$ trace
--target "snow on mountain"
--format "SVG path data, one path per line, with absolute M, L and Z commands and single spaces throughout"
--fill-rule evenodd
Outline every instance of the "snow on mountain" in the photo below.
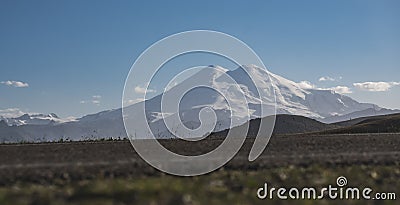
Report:
M 254 65 L 248 65 L 231 71 L 217 66 L 205 68 L 198 73 L 174 87 L 168 91 L 172 98 L 170 99 L 179 99 L 179 94 L 187 88 L 197 84 L 202 84 L 220 91 L 225 90 L 229 90 L 226 95 L 231 104 L 231 107 L 236 109 L 236 114 L 231 122 L 231 112 L 228 104 L 221 95 L 211 89 L 205 88 L 197 88 L 187 93 L 180 103 L 179 114 L 173 114 L 169 113 L 169 117 L 179 115 L 185 126 L 195 130 L 201 124 L 198 117 L 200 113 L 201 108 L 210 107 L 214 109 L 217 120 L 214 131 L 218 131 L 239 125 L 251 119 L 259 118 L 274 114 L 274 112 L 260 113 L 261 106 L 258 91 L 264 91 L 262 101 L 265 109 L 265 104 L 270 108 L 271 98 L 275 93 L 276 101 L 276 114 L 284 114 L 299 115 L 322 121 L 331 123 L 339 120 L 338 116 L 346 116 L 360 117 L 369 116 L 378 113 L 390 114 L 400 111 L 394 110 L 384 109 L 376 105 L 368 103 L 361 103 L 349 97 L 331 90 L 311 89 L 305 89 L 297 83 L 287 79 Z M 151 130 L 159 136 L 164 136 L 169 137 L 171 133 L 167 129 L 164 124 L 165 120 L 159 117 L 161 112 L 160 107 L 161 96 L 146 101 L 146 110 Z M 224 74 L 226 74 L 238 83 L 240 88 L 243 93 L 239 92 Z M 258 82 L 267 87 L 260 87 L 256 88 L 254 82 Z M 177 126 L 172 132 L 179 133 L 180 126 Z M 138 136 L 140 132 L 141 125 L 138 125 Z M 251 110 L 245 109 L 245 102 Z M 245 72 L 251 73 L 252 79 Z
M 4 121 L 8 126 L 12 126 L 31 125 L 40 125 L 57 124 L 66 122 L 72 120 L 70 119 L 60 119 L 56 114 L 52 113 L 48 114 L 25 114 L 19 117 L 11 118 L 0 116 L 0 121 Z
M 322 119 L 327 117 L 345 115 L 354 112 L 372 108 L 379 110 L 381 109 L 379 106 L 367 103 L 360 103 L 349 97 L 335 92 L 333 90 L 305 89 L 297 83 L 267 71 L 254 65 L 243 66 L 244 69 L 252 71 L 256 78 L 264 79 L 270 77 L 276 97 L 277 110 L 277 114 L 287 114 L 300 115 L 316 119 Z M 244 76 L 244 71 L 241 69 L 237 69 L 229 72 L 229 74 L 239 82 L 247 87 L 251 87 L 251 83 L 250 79 L 245 80 L 240 76 Z M 249 88 L 250 92 L 254 92 L 254 88 Z
M 367 109 L 353 112 L 348 114 L 342 115 L 337 115 L 329 117 L 322 119 L 320 119 L 321 122 L 328 123 L 332 123 L 345 121 L 354 119 L 359 118 L 374 116 L 387 115 L 391 114 L 400 113 L 400 110 L 395 110 L 383 108 L 378 109 L 374 108 L 369 108 Z
M 176 134 L 186 137 L 199 137 L 195 134 L 187 133 L 188 129 L 197 129 L 200 125 L 200 114 L 206 116 L 205 127 L 212 127 L 211 131 L 218 131 L 242 124 L 250 119 L 258 118 L 274 114 L 274 98 L 276 98 L 276 114 L 285 114 L 300 115 L 320 120 L 326 119 L 327 122 L 334 122 L 340 116 L 348 117 L 355 113 L 362 114 L 366 110 L 371 109 L 377 112 L 383 109 L 377 105 L 366 103 L 360 103 L 349 97 L 330 90 L 304 89 L 299 84 L 267 71 L 255 65 L 248 65 L 231 71 L 218 66 L 209 66 L 167 90 L 164 97 L 167 103 L 163 105 L 166 110 L 161 109 L 162 96 L 158 95 L 144 102 L 137 103 L 124 108 L 124 115 L 127 122 L 134 124 L 133 133 L 141 138 L 150 135 L 145 128 L 147 122 L 138 122 L 137 117 L 142 111 L 144 105 L 146 109 L 145 114 L 151 130 L 157 137 L 171 137 Z M 86 139 L 93 139 L 113 137 L 126 137 L 122 116 L 122 108 L 84 116 L 71 122 L 64 122 L 54 115 L 26 115 L 13 119 L 4 119 L 8 125 L 21 125 L 0 129 L 0 141 L 49 141 L 63 139 L 79 140 Z M 194 85 L 203 85 L 189 91 L 182 97 L 182 93 Z M 210 114 L 207 109 L 202 113 L 203 108 L 210 108 L 214 110 L 215 116 Z M 173 107 L 181 97 L 182 98 L 176 111 Z M 166 128 L 166 121 L 170 123 L 171 131 Z M 261 107 L 266 108 L 267 112 L 262 114 Z M 215 124 L 210 123 L 213 116 L 216 120 Z M 253 80 L 248 76 L 245 71 L 252 74 Z M 175 122 L 182 119 L 183 126 Z M 258 92 L 262 93 L 263 99 L 259 97 Z M 255 86 L 254 82 L 260 85 Z M 230 107 L 234 108 L 233 112 Z

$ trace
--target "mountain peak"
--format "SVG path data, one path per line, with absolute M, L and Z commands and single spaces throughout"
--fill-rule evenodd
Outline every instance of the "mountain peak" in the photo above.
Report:
M 171 137 L 171 133 L 166 127 L 162 116 L 173 117 L 179 115 L 179 119 L 185 126 L 195 128 L 200 125 L 199 113 L 205 106 L 215 110 L 216 124 L 212 131 L 217 131 L 227 129 L 239 124 L 243 124 L 245 120 L 254 119 L 264 117 L 265 113 L 261 113 L 261 107 L 265 105 L 276 107 L 276 114 L 299 115 L 319 120 L 324 119 L 331 121 L 328 117 L 337 116 L 352 117 L 371 113 L 376 114 L 379 106 L 371 104 L 358 102 L 347 96 L 336 93 L 330 90 L 304 89 L 297 83 L 275 74 L 255 65 L 243 65 L 234 70 L 229 70 L 217 65 L 210 65 L 201 70 L 167 90 L 173 99 L 180 99 L 178 111 L 165 112 L 161 110 L 161 94 L 146 100 L 146 113 L 148 124 L 153 133 L 159 137 Z M 9 125 L 45 125 L 36 127 L 34 131 L 26 130 L 27 126 L 13 127 L 13 129 L 18 129 L 21 136 L 26 137 L 35 137 L 41 139 L 47 136 L 56 137 L 70 136 L 75 139 L 79 139 L 83 136 L 108 137 L 126 136 L 123 119 L 130 121 L 137 127 L 135 134 L 146 138 L 149 134 L 148 130 L 144 129 L 142 125 L 147 122 L 138 122 L 136 113 L 143 112 L 143 103 L 130 105 L 122 113 L 121 109 L 105 111 L 96 114 L 88 115 L 69 123 L 64 120 L 59 119 L 57 115 L 53 113 L 47 115 L 41 114 L 32 115 L 26 114 L 20 117 L 22 119 L 0 117 L 4 122 L 0 126 Z M 204 85 L 191 90 L 182 97 L 180 91 L 186 91 L 194 85 Z M 257 91 L 266 89 L 267 96 L 259 96 Z M 259 81 L 262 87 L 255 87 L 254 81 Z M 61 126 L 63 129 L 53 129 L 53 126 Z M 221 95 L 220 91 L 226 91 L 225 96 Z M 174 132 L 178 132 L 178 127 L 174 127 Z M 226 99 L 229 99 L 232 103 L 228 104 Z M 272 103 L 276 99 L 276 106 Z M 235 108 L 233 113 L 231 108 Z M 394 111 L 386 110 L 390 113 Z
M 0 119 L 4 121 L 10 126 L 15 125 L 15 126 L 28 125 L 39 125 L 56 124 L 69 121 L 71 120 L 66 119 L 60 119 L 55 113 L 45 114 L 36 113 L 30 114 L 31 113 L 26 113 L 18 117 L 8 117 L 10 118 L 4 117 L 0 117 Z

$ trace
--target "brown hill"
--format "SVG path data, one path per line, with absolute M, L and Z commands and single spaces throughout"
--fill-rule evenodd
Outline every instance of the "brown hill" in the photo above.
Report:
M 324 133 L 335 133 L 339 134 L 346 133 L 396 133 L 400 132 L 400 114 L 394 114 L 390 115 L 379 116 L 360 118 L 348 121 L 337 123 L 334 124 L 343 127 L 338 128 L 327 131 Z

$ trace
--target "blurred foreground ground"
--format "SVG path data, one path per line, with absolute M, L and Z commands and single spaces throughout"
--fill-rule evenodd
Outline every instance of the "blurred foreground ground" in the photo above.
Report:
M 393 201 L 335 200 L 321 200 L 317 201 L 303 200 L 259 200 L 255 192 L 266 182 L 272 187 L 313 187 L 317 188 L 336 184 L 336 177 L 345 176 L 350 187 L 370 187 L 379 192 L 396 192 L 398 199 L 400 187 L 400 134 L 360 134 L 356 135 L 323 135 L 319 136 L 305 135 L 274 136 L 262 156 L 253 162 L 247 162 L 247 156 L 254 140 L 248 139 L 236 157 L 221 169 L 206 175 L 195 177 L 177 177 L 164 174 L 152 168 L 137 156 L 128 141 L 112 141 L 0 145 L 0 204 L 288 204 L 371 204 L 398 204 L 399 199 Z M 194 143 L 172 140 L 160 141 L 163 145 L 170 149 L 183 154 L 197 154 L 207 152 L 220 144 L 222 139 L 213 138 Z

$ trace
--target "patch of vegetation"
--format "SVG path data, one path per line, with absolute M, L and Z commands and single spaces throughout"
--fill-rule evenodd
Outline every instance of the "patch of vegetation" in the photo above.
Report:
M 30 183 L 18 183 L 5 187 L 0 187 L 0 204 L 12 204 L 16 205 L 33 204 L 94 204 L 98 205 L 105 204 L 156 204 L 163 205 L 171 204 L 175 205 L 184 204 L 205 204 L 209 205 L 218 204 L 313 204 L 317 201 L 305 200 L 261 200 L 256 197 L 256 190 L 266 182 L 271 186 L 280 187 L 312 187 L 319 188 L 336 184 L 336 178 L 340 176 L 346 176 L 350 187 L 370 187 L 379 192 L 395 192 L 400 190 L 400 167 L 392 165 L 363 165 L 341 166 L 334 167 L 330 166 L 313 165 L 307 167 L 293 166 L 247 171 L 221 169 L 207 175 L 195 177 L 177 177 L 168 175 L 131 177 L 127 178 L 107 178 L 101 177 L 89 180 L 69 181 L 52 185 L 45 185 Z M 398 204 L 398 201 L 375 201 L 353 200 L 319 200 L 317 204 Z

